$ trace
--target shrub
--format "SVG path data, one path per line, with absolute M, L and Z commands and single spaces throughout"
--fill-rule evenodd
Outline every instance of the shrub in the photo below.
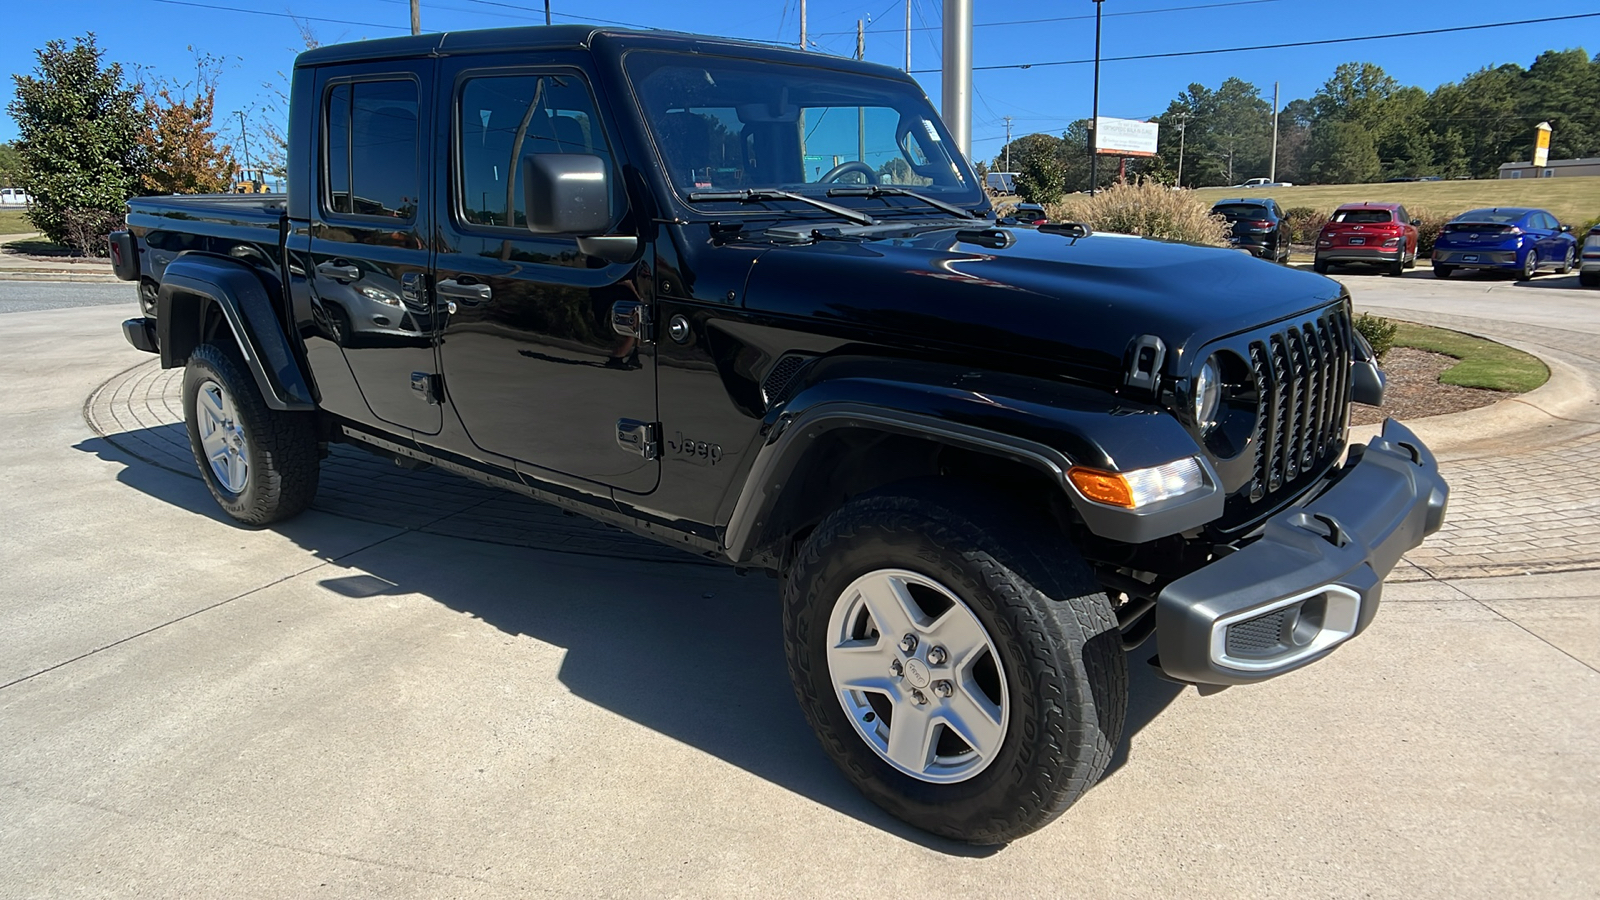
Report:
M 1083 223 L 1093 230 L 1134 235 L 1215 246 L 1225 246 L 1229 227 L 1225 219 L 1210 214 L 1211 204 L 1188 190 L 1176 190 L 1153 181 L 1113 185 L 1092 196 L 1085 194 L 1073 195 L 1046 207 L 1052 220 Z
M 1289 232 L 1291 242 L 1305 244 L 1314 243 L 1323 226 L 1329 219 L 1329 213 L 1312 207 L 1293 207 L 1285 210 L 1284 222 Z
M 64 207 L 57 212 L 57 221 L 62 232 L 60 242 L 79 255 L 105 257 L 109 252 L 107 237 L 109 233 L 122 227 L 125 219 L 119 214 L 95 207 Z
M 1377 359 L 1381 362 L 1393 346 L 1399 326 L 1395 323 L 1384 318 L 1361 312 L 1353 321 L 1354 328 L 1367 340 Z
M 1412 217 L 1418 220 L 1418 235 L 1417 258 L 1430 257 L 1436 240 L 1443 227 L 1453 216 L 1440 214 L 1426 207 L 1416 207 L 1407 209 Z
M 1574 228 L 1574 233 L 1581 242 L 1584 238 L 1590 230 L 1600 226 L 1600 216 L 1598 216 Z

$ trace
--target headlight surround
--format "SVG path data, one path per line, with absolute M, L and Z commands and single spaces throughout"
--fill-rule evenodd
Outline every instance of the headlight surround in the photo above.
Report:
M 1191 412 L 1197 425 L 1203 433 L 1207 433 L 1216 426 L 1218 412 L 1222 399 L 1222 375 L 1214 354 L 1203 365 L 1191 383 Z

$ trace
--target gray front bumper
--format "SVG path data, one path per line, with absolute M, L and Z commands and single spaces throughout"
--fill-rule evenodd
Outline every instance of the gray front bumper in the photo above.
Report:
M 1380 601 L 1382 581 L 1404 554 L 1442 526 L 1449 492 L 1431 453 L 1409 429 L 1389 419 L 1380 435 L 1363 447 L 1352 447 L 1349 460 L 1322 493 L 1267 520 L 1257 540 L 1168 585 L 1157 598 L 1156 629 L 1161 669 L 1177 681 L 1207 684 L 1243 684 L 1274 677 L 1318 660 L 1369 625 Z

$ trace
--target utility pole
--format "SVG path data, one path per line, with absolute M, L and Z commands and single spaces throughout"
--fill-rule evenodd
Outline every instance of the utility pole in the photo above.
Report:
M 1177 175 L 1175 186 L 1181 188 L 1186 134 L 1186 127 L 1188 115 L 1189 114 L 1185 113 L 1180 116 L 1179 126 L 1180 136 L 1180 153 L 1178 162 Z
M 941 115 L 960 151 L 970 159 L 971 147 L 972 4 L 972 0 L 944 0 L 942 23 L 943 50 Z
M 911 0 L 906 0 L 905 5 L 905 71 L 909 73 L 911 68 L 912 38 L 912 13 Z
M 1272 145 L 1269 178 L 1270 182 L 1277 182 L 1276 173 L 1276 159 L 1278 143 L 1279 121 L 1279 82 L 1274 82 L 1274 92 L 1272 126 Z
M 550 0 L 545 0 L 544 4 L 545 20 L 545 24 L 548 26 L 552 24 L 551 13 L 551 7 Z
M 1006 128 L 1006 134 L 1004 152 L 1005 161 L 1004 164 L 1004 171 L 1011 172 L 1010 161 L 1011 128 L 1012 116 L 1003 116 Z
M 857 159 L 864 162 L 866 154 L 865 145 L 865 130 L 864 107 L 858 106 L 858 154 Z M 857 19 L 856 47 L 855 58 L 859 60 L 864 60 L 864 25 L 863 20 Z
M 1096 195 L 1098 188 L 1097 170 L 1098 166 L 1098 99 L 1101 47 L 1101 27 L 1103 0 L 1094 0 L 1096 13 L 1092 113 L 1088 139 L 1091 167 L 1091 176 L 1089 190 L 1091 196 Z
M 807 50 L 807 0 L 799 0 L 800 41 L 799 46 L 802 51 Z
M 420 22 L 420 0 L 410 0 L 410 13 L 411 35 L 418 35 L 421 33 Z

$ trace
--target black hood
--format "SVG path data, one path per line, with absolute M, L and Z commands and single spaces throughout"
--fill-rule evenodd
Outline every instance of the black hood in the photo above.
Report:
M 994 249 L 959 240 L 957 227 L 904 236 L 862 240 L 827 240 L 779 246 L 763 254 L 750 273 L 744 301 L 747 309 L 856 327 L 880 340 L 1047 359 L 1079 376 L 1100 380 L 1121 371 L 1130 340 L 1145 333 L 1159 336 L 1168 347 L 1170 371 L 1180 371 L 1185 356 L 1210 341 L 1325 306 L 1343 296 L 1342 286 L 1328 278 L 1261 261 L 1241 252 L 1111 234 L 1076 238 L 1022 227 L 1003 229 L 1015 236 L 1009 247 Z

